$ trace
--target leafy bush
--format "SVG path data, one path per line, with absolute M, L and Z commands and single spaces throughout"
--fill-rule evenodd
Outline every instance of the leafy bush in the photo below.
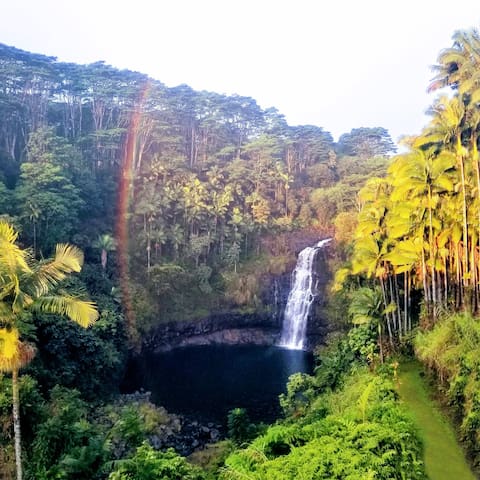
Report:
M 367 325 L 360 325 L 357 327 L 350 330 L 348 334 L 348 343 L 351 349 L 351 351 L 361 358 L 371 363 L 378 355 L 378 335 L 377 328 L 374 322 Z
M 157 407 L 148 401 L 141 400 L 137 401 L 130 401 L 125 404 L 115 404 L 106 406 L 99 414 L 98 421 L 103 424 L 104 429 L 108 432 L 109 443 L 113 458 L 121 458 L 130 454 L 152 435 L 162 436 L 164 433 L 163 429 L 167 427 L 173 431 L 180 428 L 175 416 L 170 416 L 162 407 Z
M 296 373 L 291 375 L 287 384 L 287 392 L 280 395 L 280 404 L 285 415 L 290 416 L 298 416 L 304 414 L 307 408 L 308 408 L 318 392 L 318 388 L 314 377 L 303 373 Z
M 58 386 L 52 388 L 50 401 L 46 408 L 46 416 L 44 421 L 38 425 L 36 436 L 31 447 L 31 454 L 27 470 L 27 478 L 38 480 L 56 478 L 85 480 L 97 478 L 95 475 L 106 457 L 106 451 L 103 440 L 98 431 L 87 419 L 87 404 L 81 399 L 78 391 Z
M 178 455 L 171 449 L 165 452 L 155 451 L 149 444 L 143 443 L 137 450 L 134 457 L 116 462 L 115 470 L 109 475 L 109 480 L 170 480 L 203 480 L 206 478 L 199 468 L 189 464 L 186 460 Z
M 303 418 L 289 424 L 285 423 L 270 427 L 265 434 L 254 440 L 250 446 L 229 456 L 220 477 L 225 480 L 241 478 L 287 480 L 294 478 L 314 480 L 325 479 L 406 479 L 426 479 L 423 467 L 421 443 L 411 422 L 398 405 L 392 382 L 381 376 L 376 376 L 362 369 L 346 378 L 343 388 L 315 399 Z M 320 419 L 316 412 L 317 402 L 327 406 L 329 413 Z
M 111 306 L 101 310 L 100 318 L 92 328 L 84 329 L 71 322 L 65 322 L 54 316 L 39 315 L 36 321 L 38 346 L 38 352 L 29 370 L 37 379 L 42 388 L 46 391 L 58 384 L 79 390 L 84 398 L 88 400 L 99 400 L 107 398 L 118 391 L 118 385 L 123 374 L 123 366 L 126 359 L 126 349 L 123 316 Z
M 256 433 L 256 428 L 251 422 L 246 409 L 242 408 L 235 408 L 229 412 L 227 419 L 228 435 L 231 440 L 237 445 L 240 445 L 252 439 Z
M 336 338 L 329 345 L 322 347 L 316 351 L 317 362 L 317 366 L 315 370 L 315 374 L 317 387 L 321 390 L 329 389 L 333 390 L 341 386 L 345 374 L 349 372 L 355 360 L 355 355 L 345 338 Z

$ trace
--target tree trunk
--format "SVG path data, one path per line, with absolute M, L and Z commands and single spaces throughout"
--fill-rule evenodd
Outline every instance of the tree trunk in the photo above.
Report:
M 433 223 L 432 200 L 432 196 L 431 187 L 429 184 L 428 188 L 429 214 L 429 239 L 430 255 L 431 267 L 430 265 L 431 273 L 432 290 L 433 316 L 433 321 L 436 323 L 438 306 L 437 305 L 437 287 L 435 269 L 436 255 L 436 251 L 433 232 Z
M 390 315 L 391 314 L 387 313 L 385 315 L 387 323 L 387 327 L 389 336 L 389 340 L 392 350 L 393 350 L 394 345 L 390 319 Z M 386 309 L 389 303 L 387 299 L 386 289 L 383 278 L 380 278 L 381 290 L 382 292 L 385 309 Z
M 36 223 L 34 220 L 33 225 L 33 244 L 34 258 L 36 258 Z
M 427 279 L 427 272 L 425 260 L 425 254 L 423 246 L 422 248 L 422 280 L 424 292 L 425 306 L 426 306 L 427 314 L 430 318 L 431 314 L 430 297 L 429 293 L 429 289 Z
M 103 271 L 105 272 L 107 264 L 107 256 L 108 254 L 106 249 L 102 249 L 101 254 L 101 263 Z
M 12 383 L 13 405 L 14 440 L 15 446 L 15 456 L 16 462 L 17 480 L 22 480 L 23 472 L 22 473 L 21 450 L 21 436 L 20 423 L 19 400 L 18 369 L 14 369 L 12 373 Z
M 468 250 L 468 232 L 467 209 L 467 205 L 466 200 L 467 196 L 466 191 L 466 182 L 465 177 L 464 160 L 461 152 L 460 154 L 461 144 L 460 135 L 457 138 L 457 157 L 459 162 L 461 177 L 462 199 L 462 207 L 463 229 L 463 261 L 464 265 L 463 270 L 463 286 L 466 287 L 470 285 L 469 275 Z

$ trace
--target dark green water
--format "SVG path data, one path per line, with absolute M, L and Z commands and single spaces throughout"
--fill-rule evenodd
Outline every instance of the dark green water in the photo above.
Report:
M 131 361 L 128 367 L 123 389 L 127 393 L 144 388 L 152 393 L 151 399 L 157 404 L 163 406 L 170 412 L 193 416 L 205 421 L 225 422 L 228 411 L 236 407 L 247 408 L 252 421 L 273 421 L 280 413 L 278 395 L 284 391 L 289 376 L 297 371 L 311 373 L 313 366 L 313 356 L 306 352 L 273 347 L 249 346 L 197 346 L 176 349 L 170 352 L 158 354 L 145 354 Z

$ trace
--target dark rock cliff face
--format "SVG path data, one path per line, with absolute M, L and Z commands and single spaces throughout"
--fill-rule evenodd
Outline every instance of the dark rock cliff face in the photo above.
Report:
M 244 313 L 228 312 L 215 314 L 207 318 L 189 321 L 173 322 L 160 325 L 145 343 L 144 347 L 158 352 L 165 351 L 178 347 L 193 345 L 224 344 L 244 344 L 271 345 L 275 344 L 279 337 L 281 328 L 281 321 L 270 314 L 264 313 Z
M 280 339 L 284 311 L 291 285 L 291 273 L 278 276 L 272 276 L 266 279 L 262 302 L 265 306 L 264 310 L 251 313 L 227 312 L 213 314 L 207 318 L 184 321 L 172 322 L 160 325 L 156 329 L 144 343 L 145 348 L 158 352 L 191 345 L 228 344 L 275 345 Z M 307 334 L 307 349 L 311 349 L 322 343 L 329 330 L 328 322 L 324 314 L 326 302 L 326 288 L 331 276 L 327 266 L 327 260 L 332 247 L 326 246 L 317 254 L 315 267 L 316 297 L 308 323 Z
M 306 348 L 312 350 L 317 346 L 323 343 L 328 333 L 332 330 L 332 326 L 328 321 L 326 314 L 326 309 L 328 298 L 327 292 L 328 284 L 332 278 L 332 274 L 328 267 L 328 259 L 332 252 L 332 246 L 329 244 L 319 251 L 316 257 L 315 266 L 315 275 L 316 289 L 317 293 L 315 299 L 308 321 L 307 328 L 307 337 Z
M 267 309 L 271 312 L 271 316 L 278 322 L 280 329 L 282 324 L 286 305 L 291 285 L 292 273 L 286 273 L 281 275 L 271 276 L 265 279 L 266 288 L 264 290 L 264 294 L 262 298 L 262 303 L 267 306 Z

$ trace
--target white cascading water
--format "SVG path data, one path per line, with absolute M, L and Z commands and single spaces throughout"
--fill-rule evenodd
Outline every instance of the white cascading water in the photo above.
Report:
M 294 350 L 299 350 L 303 349 L 305 340 L 308 318 L 312 304 L 315 298 L 316 283 L 314 279 L 313 265 L 318 251 L 332 239 L 326 239 L 317 243 L 315 246 L 306 248 L 300 252 L 297 261 L 296 267 L 293 273 L 292 284 L 285 309 L 280 346 Z

